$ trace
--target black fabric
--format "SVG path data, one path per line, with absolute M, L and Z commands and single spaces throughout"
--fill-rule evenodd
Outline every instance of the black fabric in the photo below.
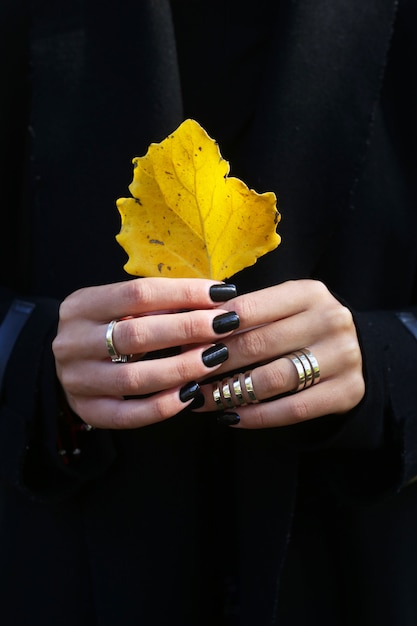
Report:
M 0 5 L 0 78 L 7 86 L 0 99 L 0 133 L 2 218 L 7 234 L 1 245 L 1 318 L 15 296 L 37 303 L 5 371 L 5 392 L 0 409 L 0 600 L 6 624 L 54 624 L 189 626 L 356 625 L 408 626 L 415 623 L 416 523 L 415 487 L 404 487 L 417 472 L 417 401 L 409 382 L 414 379 L 417 344 L 396 317 L 396 310 L 416 312 L 416 176 L 416 4 L 411 0 L 350 0 L 289 1 L 185 0 L 108 3 L 74 0 L 61 6 L 51 0 L 18 1 Z M 282 214 L 282 246 L 236 277 L 240 292 L 307 275 L 324 281 L 353 311 L 363 353 L 367 392 L 362 403 L 346 416 L 328 416 L 297 427 L 240 433 L 218 427 L 212 417 L 182 414 L 164 423 L 131 432 L 85 432 L 80 457 L 66 466 L 57 451 L 59 401 L 51 349 L 61 298 L 79 287 L 124 279 L 124 255 L 114 238 L 120 226 L 114 200 L 125 194 L 131 177 L 131 158 L 145 153 L 148 143 L 161 140 L 186 117 L 195 117 L 218 142 L 233 171 L 258 191 L 275 190 Z M 396 572 L 385 580 L 384 571 Z

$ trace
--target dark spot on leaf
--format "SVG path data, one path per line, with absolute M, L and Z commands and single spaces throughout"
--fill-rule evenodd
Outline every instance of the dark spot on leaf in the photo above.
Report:
M 136 198 L 135 196 L 134 200 L 135 202 L 141 206 L 142 206 L 142 202 L 141 202 L 140 198 Z
M 167 270 L 170 271 L 171 271 L 171 266 L 167 266 Z
M 158 267 L 158 270 L 161 274 L 162 269 L 164 264 L 163 263 L 159 263 L 157 267 Z
M 164 242 L 161 241 L 156 239 L 150 239 L 149 242 L 153 244 L 162 245 L 164 245 Z
M 198 148 L 199 151 L 202 151 L 202 147 L 200 145 Z

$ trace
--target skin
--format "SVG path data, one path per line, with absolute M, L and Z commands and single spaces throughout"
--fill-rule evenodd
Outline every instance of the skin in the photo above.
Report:
M 227 375 L 227 371 L 252 371 L 252 380 L 257 399 L 269 401 L 226 410 L 240 414 L 240 423 L 233 428 L 264 428 L 288 425 L 330 414 L 342 414 L 354 408 L 363 398 L 365 391 L 361 352 L 351 312 L 332 296 L 323 283 L 312 280 L 296 280 L 235 298 L 224 305 L 225 309 L 237 311 L 241 321 L 239 331 L 223 341 L 229 347 L 230 359 L 216 371 L 217 380 L 222 380 L 219 374 Z M 295 390 L 299 381 L 296 369 L 292 362 L 281 356 L 308 346 L 320 365 L 320 383 L 299 392 L 275 399 L 276 395 L 287 394 Z M 203 385 L 201 389 L 205 397 L 204 410 L 215 410 L 211 385 Z
M 239 407 L 240 423 L 233 428 L 262 428 L 286 425 L 332 413 L 343 413 L 355 407 L 362 400 L 365 390 L 360 347 L 350 311 L 336 300 L 321 282 L 310 280 L 290 281 L 273 287 L 237 297 L 224 303 L 214 303 L 209 297 L 210 280 L 147 278 L 79 290 L 68 297 L 61 305 L 58 330 L 53 346 L 58 377 L 71 407 L 85 422 L 100 428 L 136 428 L 169 418 L 189 404 L 180 400 L 180 389 L 191 381 L 199 381 L 205 402 L 200 411 L 210 411 L 216 409 L 212 395 L 212 385 L 205 382 L 208 378 L 222 380 L 232 371 L 245 371 L 250 368 L 257 399 L 270 401 Z M 318 385 L 276 400 L 275 396 L 294 390 L 299 382 L 295 366 L 283 355 L 307 346 L 320 363 L 321 377 Z M 113 340 L 118 353 L 140 355 L 169 347 L 182 346 L 181 353 L 169 357 L 124 363 L 112 363 L 107 352 L 105 337 L 109 320 L 122 318 L 114 327 Z M 236 311 L 240 319 L 239 330 L 224 334 L 215 333 L 212 326 L 214 318 L 228 311 Z M 223 363 L 210 368 L 203 364 L 202 355 L 206 349 L 218 343 L 227 344 L 230 357 Z M 123 396 L 148 395 L 143 398 L 126 401 Z

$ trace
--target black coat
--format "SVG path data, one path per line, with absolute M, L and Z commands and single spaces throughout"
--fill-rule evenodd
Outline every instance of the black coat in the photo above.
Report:
M 417 474 L 417 394 L 414 382 L 417 341 L 396 314 L 417 312 L 416 104 L 416 4 L 408 0 L 367 0 L 245 1 L 125 0 L 114 7 L 102 2 L 9 1 L 2 3 L 0 75 L 2 81 L 0 142 L 3 243 L 0 250 L 2 316 L 16 297 L 35 305 L 10 354 L 4 374 L 0 413 L 0 595 L 5 624 L 128 626 L 198 626 L 233 623 L 249 626 L 300 624 L 413 625 L 417 624 L 417 488 L 408 482 Z M 294 427 L 246 432 L 220 429 L 211 416 L 180 415 L 161 424 L 129 432 L 96 431 L 79 435 L 80 454 L 66 464 L 57 452 L 59 401 L 50 344 L 55 332 L 60 299 L 78 287 L 123 279 L 123 253 L 113 238 L 120 228 L 114 198 L 127 194 L 132 156 L 144 154 L 150 141 L 160 141 L 186 117 L 194 117 L 217 139 L 235 174 L 259 191 L 275 190 L 282 214 L 282 246 L 233 279 L 243 291 L 298 277 L 322 279 L 353 311 L 362 347 L 367 390 L 362 404 L 345 416 L 330 416 Z

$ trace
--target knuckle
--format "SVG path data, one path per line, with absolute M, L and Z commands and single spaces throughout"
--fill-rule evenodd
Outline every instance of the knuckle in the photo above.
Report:
M 267 345 L 266 340 L 262 333 L 255 331 L 236 335 L 236 347 L 237 353 L 250 360 L 256 360 L 259 355 L 264 355 L 267 351 Z
M 306 421 L 309 417 L 309 407 L 306 401 L 303 400 L 302 393 L 294 395 L 292 400 L 291 407 L 291 413 L 293 421 L 297 422 L 301 422 Z
M 62 334 L 58 334 L 54 339 L 52 343 L 52 348 L 53 354 L 56 360 L 61 361 L 64 359 L 67 349 L 67 343 L 63 338 Z
M 329 292 L 327 288 L 323 282 L 319 280 L 311 280 L 313 281 L 309 281 L 311 285 L 314 294 L 317 298 L 321 298 L 329 295 Z
M 253 405 L 252 409 L 251 420 L 251 427 L 255 429 L 263 429 L 269 426 L 267 417 L 263 409 L 263 404 Z
M 128 306 L 135 308 L 140 304 L 146 308 L 146 306 L 151 304 L 154 298 L 153 290 L 150 282 L 145 279 L 136 279 L 138 280 L 127 281 L 125 287 L 125 296 Z
M 179 381 L 186 381 L 193 380 L 196 376 L 196 368 L 195 363 L 193 363 L 189 360 L 184 358 L 177 361 L 176 366 L 176 374 Z
M 184 313 L 179 316 L 177 333 L 180 340 L 187 340 L 202 336 L 205 334 L 203 329 L 206 329 L 206 322 L 199 317 L 192 314 Z
M 329 330 L 334 333 L 351 330 L 353 326 L 353 318 L 351 313 L 349 309 L 345 306 L 339 305 L 340 306 L 329 307 L 326 311 L 325 323 Z
M 136 374 L 132 368 L 128 367 L 115 366 L 114 368 L 115 372 L 112 381 L 116 395 L 123 396 L 138 393 L 139 386 Z
M 158 420 L 162 420 L 172 416 L 173 412 L 172 408 L 173 404 L 171 399 L 165 395 L 156 395 L 153 399 L 153 419 Z
M 147 351 L 146 347 L 149 341 L 148 333 L 145 326 L 140 319 L 131 320 L 118 324 L 118 331 L 120 334 L 120 341 L 122 345 L 129 346 L 128 352 L 140 352 Z
M 187 281 L 186 283 L 181 285 L 181 298 L 184 302 L 189 303 L 191 303 L 195 301 L 196 297 L 196 289 L 195 284 L 191 281 Z
M 59 318 L 61 322 L 66 322 L 74 318 L 79 316 L 80 304 L 84 297 L 87 290 L 86 288 L 81 288 L 72 293 L 65 298 L 61 303 L 59 307 Z
M 63 368 L 60 374 L 60 381 L 62 386 L 66 392 L 68 394 L 76 396 L 79 392 L 79 385 L 78 378 L 70 368 Z
M 239 316 L 242 321 L 249 321 L 257 317 L 258 306 L 257 301 L 255 296 L 251 294 L 246 294 L 246 295 L 239 297 L 234 300 L 234 308 L 236 312 Z

